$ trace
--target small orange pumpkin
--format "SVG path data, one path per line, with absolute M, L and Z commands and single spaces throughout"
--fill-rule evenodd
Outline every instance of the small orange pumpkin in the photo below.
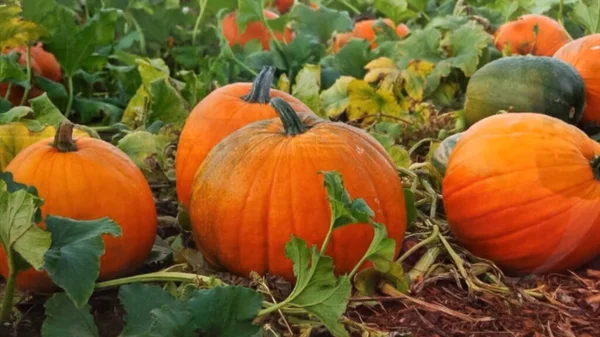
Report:
M 374 19 L 369 19 L 367 20 L 358 21 L 355 25 L 352 32 L 340 33 L 336 34 L 333 38 L 332 50 L 335 54 L 353 38 L 365 39 L 371 42 L 371 49 L 378 47 L 375 41 L 376 37 L 375 25 L 378 20 Z M 381 20 L 387 25 L 394 30 L 399 37 L 404 38 L 410 31 L 408 27 L 404 24 L 395 25 L 391 19 L 386 18 L 386 19 Z
M 501 52 L 508 43 L 511 54 L 519 54 L 523 55 L 530 54 L 540 56 L 551 56 L 561 47 L 572 40 L 566 30 L 555 20 L 547 16 L 536 14 L 528 14 L 520 17 L 513 21 L 508 22 L 500 26 L 494 34 L 496 48 Z
M 211 149 L 220 141 L 234 131 L 246 125 L 259 120 L 277 117 L 277 112 L 268 104 L 272 97 L 282 97 L 296 109 L 302 111 L 310 111 L 310 109 L 299 100 L 285 92 L 270 88 L 272 83 L 275 70 L 275 67 L 264 67 L 252 83 L 235 83 L 224 86 L 212 92 L 194 107 L 187 119 L 180 135 L 176 157 L 176 187 L 178 198 L 182 205 L 187 207 L 189 202 L 191 187 L 194 175 Z
M 576 69 L 582 77 L 585 85 L 586 95 L 586 104 L 583 114 L 582 123 L 595 122 L 600 123 L 600 74 L 598 70 L 600 69 L 600 34 L 592 34 L 577 39 L 568 43 L 559 49 L 554 55 L 554 57 L 570 64 Z
M 275 2 L 277 10 L 282 14 L 286 13 L 291 9 L 294 4 L 294 0 L 276 0 L 276 2 Z
M 95 138 L 87 137 L 72 139 L 73 124 L 65 120 L 60 124 L 55 137 L 38 141 L 21 152 L 7 166 L 6 171 L 11 172 L 16 182 L 36 187 L 39 195 L 44 201 L 41 211 L 43 220 L 48 214 L 80 220 L 93 220 L 105 217 L 111 218 L 120 225 L 122 233 L 121 237 L 103 236 L 106 252 L 101 258 L 99 280 L 107 280 L 127 274 L 142 265 L 153 245 L 155 239 L 157 218 L 153 197 L 149 186 L 142 173 L 129 157 L 111 144 Z M 22 290 L 47 292 L 57 288 L 44 271 L 38 271 L 31 268 L 17 274 L 16 287 Z M 7 277 L 8 269 L 5 251 L 0 247 L 0 275 Z M 43 221 L 38 226 L 45 228 Z
M 44 50 L 41 41 L 30 47 L 30 63 L 33 75 L 45 77 L 53 81 L 58 82 L 62 79 L 62 73 L 60 65 L 53 54 Z M 19 105 L 25 92 L 23 87 L 12 85 L 9 100 L 15 106 Z M 10 48 L 3 51 L 4 55 L 14 51 L 20 53 L 19 64 L 24 66 L 27 64 L 26 55 L 26 47 L 24 46 L 14 48 Z M 37 97 L 43 94 L 43 91 L 37 88 L 33 87 L 29 90 L 28 99 Z M 0 97 L 4 97 L 8 87 L 8 83 L 0 83 Z
M 285 246 L 292 235 L 302 238 L 310 246 L 321 245 L 329 229 L 330 211 L 321 171 L 338 171 L 342 176 L 346 187 L 352 197 L 363 198 L 374 212 L 376 221 L 386 225 L 389 236 L 397 242 L 396 255 L 399 251 L 406 227 L 406 213 L 403 189 L 394 164 L 384 148 L 365 131 L 340 122 L 327 122 L 311 113 L 298 113 L 281 98 L 273 98 L 270 103 L 280 117 L 256 122 L 236 131 L 216 145 L 197 172 L 193 184 L 189 212 L 194 236 L 199 249 L 210 263 L 242 276 L 248 276 L 251 271 L 280 275 L 292 283 L 294 279 L 292 263 L 285 255 Z M 373 228 L 367 224 L 355 224 L 336 229 L 326 253 L 333 258 L 336 274 L 350 272 L 367 250 L 373 236 Z
M 243 46 L 251 40 L 258 39 L 261 43 L 263 50 L 270 50 L 270 44 L 271 36 L 267 28 L 262 22 L 251 22 L 247 24 L 245 29 L 243 32 L 239 32 L 236 19 L 238 13 L 234 12 L 231 12 L 223 19 L 222 26 L 223 35 L 230 46 L 237 45 Z M 284 33 L 276 32 L 274 34 L 277 40 L 287 43 L 291 42 L 293 39 L 293 33 L 290 27 L 286 27 Z M 264 15 L 267 20 L 277 19 L 280 16 L 275 13 L 265 9 L 264 11 Z
M 555 118 L 538 113 L 519 113 L 494 115 L 479 121 L 462 134 L 450 156 L 442 188 L 444 206 L 451 231 L 460 244 L 476 255 L 494 262 L 509 273 L 518 274 L 557 272 L 578 268 L 600 254 L 600 145 L 576 127 Z

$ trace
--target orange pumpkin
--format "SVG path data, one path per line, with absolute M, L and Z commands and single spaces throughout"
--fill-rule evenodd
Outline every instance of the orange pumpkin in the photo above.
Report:
M 243 32 L 239 32 L 236 19 L 236 12 L 231 12 L 223 19 L 222 26 L 223 34 L 229 45 L 232 46 L 237 44 L 243 46 L 251 40 L 258 39 L 261 43 L 263 50 L 270 50 L 270 45 L 271 36 L 267 28 L 262 22 L 251 22 L 247 24 L 245 29 Z M 287 43 L 291 42 L 293 39 L 293 33 L 290 27 L 286 27 L 285 32 L 274 32 L 275 37 L 280 41 Z M 264 15 L 267 20 L 277 19 L 280 16 L 275 13 L 265 9 L 264 11 Z
M 375 25 L 378 21 L 374 19 L 369 19 L 367 20 L 363 20 L 356 23 L 352 32 L 343 33 L 339 33 L 334 36 L 332 48 L 333 53 L 336 53 L 353 38 L 365 39 L 371 42 L 371 49 L 378 47 L 375 41 L 376 37 Z M 408 27 L 404 24 L 400 24 L 396 27 L 392 20 L 387 18 L 382 21 L 393 29 L 394 29 L 397 35 L 402 38 L 408 35 L 410 31 Z
M 582 123 L 595 122 L 600 123 L 600 74 L 598 71 L 600 68 L 600 34 L 591 34 L 577 39 L 561 47 L 553 56 L 574 66 L 582 77 L 585 85 L 586 93 L 586 105 L 584 109 Z
M 121 237 L 103 236 L 106 252 L 101 258 L 99 280 L 115 278 L 133 271 L 142 265 L 153 245 L 156 234 L 156 212 L 151 190 L 142 173 L 129 157 L 111 144 L 95 138 L 87 137 L 72 139 L 73 124 L 67 121 L 60 124 L 55 137 L 38 141 L 21 152 L 7 166 L 6 171 L 11 172 L 16 182 L 36 187 L 39 195 L 44 201 L 41 211 L 43 220 L 48 214 L 80 220 L 93 220 L 108 216 L 120 225 L 122 232 Z M 22 290 L 39 291 L 45 292 L 57 289 L 45 271 L 38 271 L 31 268 L 17 274 L 16 287 Z M 7 278 L 8 268 L 5 253 L 0 247 L 0 273 Z M 45 228 L 43 221 L 38 226 Z
M 276 7 L 281 14 L 286 13 L 291 9 L 294 4 L 294 0 L 276 0 Z
M 246 125 L 259 120 L 277 117 L 276 111 L 268 103 L 272 97 L 281 97 L 290 103 L 295 109 L 303 111 L 311 110 L 299 100 L 285 92 L 270 88 L 272 83 L 275 69 L 274 67 L 264 67 L 253 83 L 235 83 L 224 86 L 214 91 L 197 104 L 188 117 L 183 128 L 179 141 L 176 157 L 176 187 L 178 198 L 182 205 L 187 208 L 194 175 L 211 149 L 220 141 L 234 131 Z
M 42 76 L 56 82 L 60 81 L 62 77 L 62 73 L 60 65 L 52 53 L 48 52 L 43 49 L 43 45 L 41 42 L 30 47 L 30 63 L 33 75 Z M 25 91 L 23 87 L 12 85 L 9 100 L 14 106 L 19 105 L 23 96 Z M 20 53 L 19 63 L 24 66 L 27 64 L 26 55 L 26 47 L 24 46 L 14 48 L 10 48 L 3 51 L 4 55 L 14 51 Z M 43 91 L 37 88 L 33 87 L 29 90 L 28 99 L 37 97 L 43 94 Z M 0 83 L 0 97 L 4 97 L 8 87 L 8 83 Z
M 285 255 L 285 246 L 292 235 L 302 238 L 310 246 L 321 245 L 329 229 L 330 210 L 321 172 L 335 170 L 341 174 L 347 189 L 353 198 L 363 198 L 375 213 L 375 220 L 386 225 L 389 236 L 397 242 L 396 255 L 399 251 L 406 227 L 406 213 L 402 185 L 393 162 L 382 146 L 365 131 L 340 122 L 327 122 L 312 114 L 297 113 L 283 99 L 275 98 L 270 103 L 281 117 L 256 122 L 233 133 L 216 145 L 196 174 L 193 184 L 189 211 L 192 228 L 198 248 L 209 263 L 243 276 L 248 276 L 251 271 L 280 275 L 292 283 L 294 279 L 292 263 Z M 326 253 L 333 258 L 336 274 L 350 272 L 367 250 L 373 236 L 372 226 L 365 224 L 355 224 L 336 229 Z
M 442 188 L 444 206 L 451 231 L 459 243 L 476 255 L 493 261 L 500 267 L 513 274 L 559 272 L 577 268 L 600 254 L 600 144 L 590 139 L 581 130 L 558 119 L 538 113 L 519 113 L 494 115 L 479 121 L 462 134 L 450 156 Z
M 519 54 L 523 55 L 530 54 L 540 56 L 551 56 L 561 47 L 572 40 L 566 30 L 555 20 L 547 16 L 536 14 L 528 14 L 520 17 L 513 21 L 508 22 L 500 26 L 494 33 L 495 43 L 496 48 L 501 52 L 508 44 L 512 54 Z

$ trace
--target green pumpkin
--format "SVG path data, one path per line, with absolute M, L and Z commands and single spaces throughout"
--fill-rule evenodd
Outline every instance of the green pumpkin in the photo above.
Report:
M 509 112 L 527 112 L 542 113 L 562 120 L 570 124 L 578 124 L 581 119 L 585 103 L 585 89 L 583 79 L 574 67 L 563 61 L 552 57 L 527 55 L 505 57 L 492 61 L 476 71 L 467 84 L 465 104 L 464 108 L 466 125 L 470 126 L 482 119 L 495 114 L 502 110 Z
M 444 176 L 447 168 L 449 158 L 451 153 L 460 137 L 463 133 L 457 133 L 446 138 L 442 141 L 434 152 L 432 156 L 431 163 L 442 176 Z

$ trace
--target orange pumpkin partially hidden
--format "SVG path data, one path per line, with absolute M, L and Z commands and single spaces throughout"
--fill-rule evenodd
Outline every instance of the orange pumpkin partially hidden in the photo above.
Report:
M 41 140 L 23 150 L 7 166 L 6 171 L 11 172 L 16 182 L 36 187 L 39 195 L 44 201 L 41 211 L 43 220 L 48 214 L 80 220 L 93 220 L 105 217 L 111 218 L 120 225 L 122 232 L 120 238 L 104 234 L 105 253 L 101 258 L 99 280 L 107 280 L 127 274 L 142 265 L 153 245 L 156 234 L 156 211 L 151 191 L 141 171 L 126 155 L 111 144 L 95 138 L 83 137 L 72 140 L 73 124 L 65 120 L 59 127 L 55 138 Z M 17 274 L 16 287 L 22 290 L 46 292 L 57 288 L 44 271 L 38 271 L 31 268 Z M 0 274 L 7 278 L 8 268 L 5 252 L 0 247 Z M 38 226 L 45 228 L 43 221 Z
M 62 73 L 60 65 L 53 54 L 44 50 L 43 45 L 41 42 L 30 47 L 30 63 L 33 75 L 42 76 L 56 82 L 60 81 L 62 77 Z M 9 97 L 9 101 L 16 106 L 20 104 L 25 91 L 23 87 L 12 85 Z M 26 57 L 26 47 L 24 46 L 13 48 L 8 48 L 3 51 L 3 54 L 7 54 L 11 52 L 18 52 L 20 55 L 19 60 L 19 64 L 26 66 L 27 62 Z M 29 92 L 27 100 L 40 96 L 44 92 L 38 88 L 32 87 Z M 8 83 L 0 83 L 0 97 L 5 97 L 8 87 Z
M 281 97 L 291 104 L 297 111 L 310 111 L 310 109 L 299 100 L 285 92 L 270 88 L 272 83 L 275 69 L 274 67 L 264 67 L 253 83 L 235 83 L 224 86 L 212 92 L 196 105 L 188 117 L 183 128 L 179 141 L 176 157 L 176 188 L 179 201 L 186 208 L 189 203 L 190 193 L 194 175 L 211 149 L 220 141 L 231 133 L 246 125 L 259 120 L 277 117 L 276 111 L 268 104 L 272 97 Z
M 341 174 L 346 188 L 353 198 L 363 198 L 374 212 L 376 221 L 386 225 L 389 236 L 396 241 L 396 255 L 399 251 L 406 227 L 406 213 L 403 189 L 394 164 L 384 148 L 366 132 L 343 123 L 327 122 L 312 114 L 297 114 L 292 107 L 280 98 L 274 98 L 270 103 L 281 117 L 256 122 L 231 134 L 214 147 L 195 176 L 189 210 L 193 233 L 199 249 L 210 263 L 242 276 L 248 276 L 251 271 L 279 275 L 291 282 L 295 281 L 291 262 L 285 255 L 285 245 L 293 235 L 302 238 L 309 246 L 322 244 L 329 228 L 330 209 L 321 171 L 336 171 Z M 337 275 L 350 272 L 367 250 L 373 237 L 373 228 L 367 224 L 353 224 L 335 230 L 326 254 L 332 257 Z
M 595 122 L 600 123 L 600 72 L 598 71 L 600 68 L 600 34 L 592 34 L 577 39 L 561 47 L 554 55 L 554 57 L 570 64 L 576 69 L 582 77 L 585 85 L 586 95 L 586 104 L 583 114 L 582 123 L 586 123 Z
M 530 54 L 540 56 L 551 56 L 561 47 L 572 40 L 566 30 L 561 26 L 559 22 L 547 16 L 536 14 L 528 14 L 520 17 L 513 21 L 508 22 L 500 26 L 494 34 L 496 48 L 501 52 L 507 46 L 509 47 L 511 54 L 518 54 L 523 55 Z
M 270 46 L 271 36 L 267 28 L 262 22 L 251 22 L 247 24 L 244 31 L 240 32 L 237 25 L 237 12 L 231 12 L 223 19 L 222 26 L 222 31 L 225 38 L 228 42 L 229 46 L 238 45 L 244 46 L 248 42 L 257 38 L 261 43 L 263 50 L 270 50 Z M 290 27 L 286 27 L 284 33 L 278 32 L 274 32 L 276 39 L 285 43 L 290 43 L 293 39 L 293 33 Z M 266 19 L 269 20 L 275 19 L 280 16 L 275 13 L 265 9 L 263 12 Z
M 443 184 L 443 202 L 450 228 L 459 243 L 477 256 L 491 260 L 511 274 L 520 274 L 558 272 L 578 268 L 600 254 L 600 144 L 587 137 L 581 130 L 558 119 L 538 113 L 496 114 L 479 121 L 462 134 L 450 156 Z
M 351 38 L 355 38 L 364 39 L 372 43 L 370 45 L 371 49 L 377 48 L 376 38 L 377 26 L 376 28 L 377 19 L 366 19 L 355 23 L 354 27 L 352 32 L 339 33 L 334 36 L 332 50 L 335 54 L 344 46 L 348 43 Z M 401 38 L 406 37 L 410 31 L 408 27 L 404 24 L 395 25 L 391 19 L 386 18 L 381 20 L 391 28 L 395 30 L 396 34 Z

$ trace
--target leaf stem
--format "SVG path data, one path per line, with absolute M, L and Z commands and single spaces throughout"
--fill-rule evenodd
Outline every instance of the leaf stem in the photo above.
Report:
M 195 274 L 179 272 L 167 272 L 161 271 L 152 273 L 138 275 L 112 280 L 96 283 L 95 288 L 98 289 L 112 288 L 127 284 L 141 282 L 193 282 L 199 280 L 208 283 L 217 281 L 222 284 L 222 282 L 207 276 Z
M 261 20 L 266 28 L 268 32 L 275 44 L 279 51 L 283 54 L 283 47 L 280 42 L 276 37 L 274 32 L 268 23 L 268 21 L 264 15 L 264 14 L 265 13 L 261 14 Z M 285 41 L 285 34 L 283 34 L 284 39 Z M 284 30 L 285 32 L 285 27 Z
M 360 11 L 355 7 L 345 0 L 336 0 L 338 1 L 347 7 L 351 10 L 356 14 L 360 14 Z
M 199 27 L 205 12 L 207 1 L 208 0 L 199 0 L 200 8 L 200 12 L 198 17 L 195 23 L 194 28 L 192 35 L 192 45 L 196 45 L 196 39 Z
M 26 61 L 27 79 L 29 86 L 25 88 L 24 94 L 23 94 L 20 105 L 24 105 L 29 95 L 30 88 L 32 79 L 31 66 L 31 57 L 30 46 L 28 43 L 26 46 Z
M 140 51 L 142 55 L 146 55 L 146 47 L 145 36 L 143 32 L 143 30 L 133 15 L 128 11 L 126 11 L 124 15 L 125 15 L 126 19 L 130 20 L 134 26 L 136 31 L 140 34 L 140 38 L 139 42 L 140 46 Z
M 68 101 L 67 106 L 65 112 L 65 117 L 69 117 L 71 113 L 71 111 L 73 100 L 74 95 L 73 82 L 73 75 L 69 74 L 67 77 L 68 81 Z
M 429 237 L 428 237 L 424 240 L 418 243 L 403 254 L 403 255 L 395 262 L 400 263 L 407 259 L 410 255 L 420 248 L 433 242 L 437 239 L 439 232 L 439 228 L 437 225 L 433 225 L 432 232 Z
M 7 100 L 8 100 L 9 97 L 11 92 L 12 87 L 12 83 L 9 82 L 7 88 L 7 90 L 4 96 L 4 99 Z
M 434 246 L 429 248 L 408 273 L 409 277 L 413 281 L 417 280 L 419 277 L 423 277 L 425 274 L 433 264 L 441 252 L 440 246 Z
M 14 291 L 16 280 L 17 272 L 15 263 L 13 255 L 10 251 L 11 247 L 7 249 L 8 268 L 9 272 L 6 281 L 3 297 L 2 306 L 0 309 L 0 323 L 4 323 L 8 321 L 10 317 L 12 310 L 13 303 Z

